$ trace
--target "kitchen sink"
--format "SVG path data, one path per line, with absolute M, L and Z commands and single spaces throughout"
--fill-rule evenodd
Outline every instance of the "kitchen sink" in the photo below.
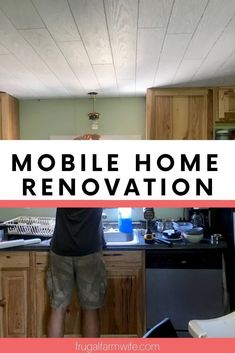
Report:
M 113 246 L 117 245 L 135 245 L 139 243 L 138 235 L 135 232 L 131 233 L 125 233 L 121 232 L 117 229 L 112 229 L 108 230 L 104 230 L 104 237 L 107 245 Z
M 139 243 L 139 239 L 134 229 L 133 233 L 125 233 L 121 232 L 117 229 L 113 228 L 109 228 L 111 229 L 104 230 L 104 238 L 107 246 L 120 246 L 125 245 L 123 246 L 135 245 Z M 44 236 L 44 240 L 42 237 L 40 244 L 36 244 L 34 245 L 46 246 L 50 246 L 50 244 L 51 238 L 47 239 Z M 29 239 L 25 236 L 26 237 L 21 237 Z

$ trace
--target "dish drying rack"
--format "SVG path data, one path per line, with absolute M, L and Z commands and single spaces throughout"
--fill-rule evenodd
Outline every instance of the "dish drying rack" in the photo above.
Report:
M 18 217 L 4 222 L 5 226 L 7 224 L 8 234 L 13 235 L 30 235 L 46 237 L 52 236 L 54 231 L 55 225 L 55 218 L 45 217 L 18 216 L 20 217 Z

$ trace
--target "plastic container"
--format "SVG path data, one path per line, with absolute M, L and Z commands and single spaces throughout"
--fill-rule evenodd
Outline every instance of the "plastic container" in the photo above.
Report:
M 5 232 L 6 226 L 4 224 L 0 223 L 0 242 L 5 240 Z
M 194 228 L 195 227 L 201 227 L 203 223 L 202 217 L 200 216 L 201 215 L 196 212 L 198 211 L 195 211 L 192 216 L 191 218 L 191 222 Z
M 193 227 L 192 223 L 188 222 L 178 221 L 180 222 L 172 222 L 173 226 L 173 228 L 177 231 L 183 231 L 181 232 L 191 230 Z
M 118 227 L 120 232 L 127 233 L 131 233 L 133 232 L 132 217 L 132 212 L 131 208 L 119 208 L 118 211 Z
M 229 140 L 230 138 L 230 131 L 228 130 L 217 130 L 215 135 L 215 139 L 218 140 Z

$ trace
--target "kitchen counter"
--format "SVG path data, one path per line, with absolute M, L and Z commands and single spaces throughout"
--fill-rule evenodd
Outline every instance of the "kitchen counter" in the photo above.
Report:
M 199 283 L 192 278 L 193 273 L 200 271 L 198 278 L 203 278 L 212 270 L 212 279 L 214 271 L 219 274 L 219 281 L 222 286 L 222 273 L 221 266 L 223 253 L 227 246 L 226 242 L 220 240 L 218 245 L 212 245 L 207 242 L 201 242 L 197 244 L 190 243 L 184 240 L 180 241 L 175 241 L 172 247 L 162 244 L 145 244 L 144 237 L 140 235 L 138 244 L 122 246 L 107 246 L 104 250 L 103 257 L 109 280 L 106 305 L 102 312 L 102 333 L 106 336 L 142 337 L 146 330 L 145 319 L 149 295 L 145 280 L 149 274 L 156 270 L 154 266 L 150 267 L 150 261 L 158 259 L 158 266 L 157 271 L 163 271 L 163 280 L 169 278 L 164 275 L 164 271 L 173 278 L 160 287 L 160 295 L 168 282 L 173 284 L 173 289 L 166 293 L 174 293 L 177 287 L 180 292 L 186 282 L 186 287 L 190 289 L 192 284 Z M 1 249 L 0 262 L 1 285 L 7 295 L 7 306 L 0 314 L 3 330 L 2 336 L 19 337 L 18 323 L 24 328 L 20 337 L 45 337 L 49 310 L 49 302 L 46 283 L 49 245 L 44 242 L 44 245 L 38 244 Z M 74 316 L 69 313 L 67 317 L 65 330 L 68 337 L 79 336 L 79 324 L 80 317 L 79 304 L 74 298 L 72 304 Z M 184 292 L 180 297 L 182 305 L 177 301 L 177 306 L 180 310 L 180 318 L 182 314 L 182 308 L 185 303 Z M 194 291 L 197 298 L 201 299 L 201 284 Z M 214 261 L 219 259 L 220 269 L 214 269 Z M 8 331 L 8 322 L 15 322 L 17 316 L 17 325 L 12 325 Z M 171 310 L 170 315 L 176 311 L 167 302 L 167 308 Z M 170 297 L 164 294 L 162 303 L 166 303 L 165 298 Z M 24 302 L 15 300 L 15 298 L 25 298 Z M 37 324 L 35 324 L 35 307 L 37 314 Z M 214 292 L 208 297 L 213 298 L 210 302 L 214 301 Z M 11 295 L 13 285 L 15 289 L 15 295 Z M 154 303 L 156 297 L 160 297 L 158 292 L 154 297 Z M 209 285 L 208 288 L 214 291 L 214 287 Z M 192 298 L 192 293 L 186 297 Z M 188 286 L 186 279 L 191 282 Z M 175 268 L 169 265 L 173 263 Z M 161 283 L 155 280 L 156 284 Z M 7 309 L 7 314 L 3 311 Z M 109 316 L 112 311 L 112 317 Z M 152 280 L 150 288 L 152 288 Z
M 122 251 L 150 250 L 162 250 L 172 251 L 195 250 L 210 250 L 208 249 L 215 250 L 219 250 L 224 251 L 227 247 L 227 242 L 220 240 L 218 244 L 210 244 L 210 239 L 204 239 L 198 243 L 191 243 L 185 239 L 181 240 L 174 241 L 171 247 L 165 244 L 156 243 L 152 244 L 146 244 L 143 236 L 139 235 L 139 243 L 132 245 L 109 245 L 104 248 L 104 250 L 111 251 L 119 250 Z M 49 251 L 49 246 L 47 241 L 43 241 L 42 243 L 35 244 L 1 249 L 0 251 L 25 251 Z

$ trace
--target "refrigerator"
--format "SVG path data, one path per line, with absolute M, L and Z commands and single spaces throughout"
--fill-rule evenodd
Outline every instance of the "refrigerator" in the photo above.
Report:
M 227 248 L 224 254 L 227 288 L 230 300 L 230 309 L 231 311 L 235 310 L 235 208 L 192 208 L 187 210 L 188 219 L 190 220 L 192 214 L 196 211 L 201 215 L 204 222 L 205 230 L 205 236 L 210 237 L 211 234 L 222 234 L 223 238 L 227 244 Z

